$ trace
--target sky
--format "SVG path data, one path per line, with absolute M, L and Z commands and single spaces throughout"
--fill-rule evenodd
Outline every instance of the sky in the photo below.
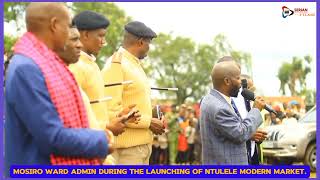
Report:
M 294 15 L 286 18 L 282 18 L 282 6 L 286 6 L 290 9 L 299 8 L 307 8 L 309 13 L 316 13 L 316 2 L 304 2 L 300 3 L 292 2 L 265 2 L 261 3 L 247 2 L 184 2 L 181 3 L 175 2 L 164 3 L 166 2 L 117 2 L 116 4 L 125 11 L 126 15 L 143 22 L 157 33 L 171 33 L 175 36 L 189 37 L 197 43 L 211 43 L 216 35 L 223 33 L 235 50 L 247 52 L 251 54 L 253 62 L 253 75 L 254 83 L 261 95 L 270 96 L 280 96 L 280 82 L 277 77 L 278 69 L 284 61 L 290 62 L 293 56 L 303 57 L 308 54 L 313 58 L 313 62 L 311 63 L 312 71 L 307 78 L 307 87 L 311 89 L 316 89 L 316 16 L 298 16 Z M 5 23 L 4 29 L 5 33 L 12 32 L 14 23 L 9 24 Z
M 130 16 L 135 20 L 143 22 L 157 32 L 171 33 L 175 36 L 182 36 L 191 38 L 197 43 L 210 43 L 216 35 L 223 33 L 227 38 L 234 49 L 250 53 L 253 61 L 253 76 L 255 84 L 260 93 L 267 96 L 280 96 L 279 92 L 280 82 L 277 77 L 278 69 L 284 61 L 290 62 L 293 56 L 303 57 L 309 54 L 313 59 L 312 66 L 312 71 L 307 78 L 307 88 L 316 89 L 316 16 L 299 16 L 295 15 L 284 18 L 282 16 L 282 6 L 286 6 L 290 9 L 299 8 L 307 8 L 309 13 L 316 13 L 316 3 L 274 2 L 255 3 L 249 2 L 243 3 L 227 2 L 186 2 L 182 3 L 174 2 L 167 3 L 163 2 L 143 2 L 137 3 L 120 2 L 115 3 L 126 12 L 126 15 Z

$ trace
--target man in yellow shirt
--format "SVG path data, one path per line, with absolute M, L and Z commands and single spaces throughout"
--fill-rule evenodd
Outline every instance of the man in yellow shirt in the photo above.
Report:
M 67 39 L 65 46 L 65 50 L 57 52 L 61 59 L 62 59 L 66 66 L 68 66 L 77 62 L 79 58 L 80 54 L 80 50 L 82 46 L 81 42 L 80 41 L 80 35 L 76 27 L 72 27 L 74 28 L 70 28 L 68 41 Z M 91 129 L 100 130 L 105 130 L 107 135 L 109 136 L 108 139 L 112 141 L 109 141 L 109 147 L 112 147 L 113 135 L 112 134 L 107 128 L 101 128 L 98 123 L 92 110 L 90 106 L 90 102 L 87 96 L 79 86 L 79 88 L 87 113 L 89 126 Z M 113 152 L 113 147 L 112 150 Z
M 80 55 L 80 51 L 83 46 L 80 41 L 80 35 L 78 30 L 74 27 L 75 28 L 70 28 L 69 37 L 69 38 L 66 43 L 64 51 L 62 51 L 58 52 L 58 54 L 67 66 L 68 66 L 75 63 L 79 60 Z M 110 142 L 109 147 L 109 151 L 111 152 L 113 151 L 112 144 L 114 140 L 113 141 L 114 138 L 112 132 L 107 129 L 107 127 L 100 127 L 98 122 L 97 121 L 95 114 L 94 114 L 90 105 L 90 101 L 88 97 L 84 91 L 79 87 L 81 94 L 87 113 L 89 123 L 89 127 L 92 129 L 99 130 L 105 130 L 107 133 L 109 137 Z M 130 109 L 131 108 L 126 108 L 128 109 L 124 109 L 118 116 L 117 119 L 121 121 L 127 118 L 126 114 Z M 111 160 L 109 155 L 107 161 L 105 161 L 105 164 L 113 164 L 112 159 L 111 157 Z M 130 121 L 130 122 L 134 122 L 135 120 L 133 117 Z M 137 116 L 138 112 L 137 114 L 134 114 Z
M 151 153 L 151 149 L 153 138 L 153 134 L 162 134 L 164 131 L 164 126 L 162 121 L 152 117 L 152 110 L 150 94 L 150 85 L 147 77 L 139 61 L 146 57 L 149 50 L 149 45 L 152 39 L 156 37 L 156 34 L 151 29 L 141 22 L 134 21 L 129 23 L 125 26 L 125 31 L 123 45 L 112 57 L 110 57 L 102 71 L 103 77 L 106 84 L 131 80 L 134 82 L 129 85 L 117 86 L 105 88 L 106 93 L 105 94 L 114 98 L 108 102 L 109 112 L 109 118 L 112 119 L 122 108 L 134 103 L 141 114 L 141 119 L 137 124 L 129 123 L 124 133 L 116 137 L 115 138 L 115 151 L 112 155 L 115 159 L 117 164 L 127 164 L 136 165 L 149 164 L 149 160 Z
M 100 50 L 106 43 L 105 38 L 107 27 L 110 25 L 109 20 L 102 15 L 92 11 L 83 11 L 75 16 L 73 20 L 78 29 L 80 33 L 80 40 L 83 45 L 80 52 L 80 57 L 78 62 L 69 66 L 70 71 L 72 72 L 78 84 L 83 90 L 87 95 L 90 101 L 101 99 L 105 97 L 104 90 L 104 82 L 99 68 L 95 61 L 98 54 Z M 114 135 L 118 135 L 124 132 L 125 124 L 117 119 L 109 123 L 107 108 L 107 102 L 100 102 L 98 103 L 91 104 L 92 109 L 101 128 L 105 128 L 106 127 L 112 131 Z

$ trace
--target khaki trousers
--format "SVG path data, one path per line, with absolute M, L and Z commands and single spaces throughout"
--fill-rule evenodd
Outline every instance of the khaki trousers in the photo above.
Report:
M 115 150 L 112 154 L 112 155 L 115 160 L 115 164 L 118 165 L 149 165 L 149 159 L 151 155 L 152 149 L 152 145 L 150 144 L 146 144 L 144 145 L 140 145 L 132 147 L 126 148 L 119 148 Z

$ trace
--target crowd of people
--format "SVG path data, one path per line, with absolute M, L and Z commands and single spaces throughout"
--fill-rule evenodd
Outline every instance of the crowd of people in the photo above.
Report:
M 196 113 L 197 106 L 193 104 L 188 105 L 184 104 L 179 105 L 172 105 L 169 112 L 165 112 L 165 116 L 168 122 L 165 125 L 165 133 L 159 135 L 155 135 L 153 141 L 151 158 L 150 159 L 150 164 L 158 165 L 173 165 L 180 164 L 191 165 L 202 164 L 201 157 L 201 143 L 199 121 L 199 117 Z M 277 115 L 269 112 L 265 110 L 260 113 L 263 115 L 263 122 L 260 127 L 263 128 L 270 126 L 282 124 L 287 125 L 297 123 L 300 118 L 303 117 L 306 111 L 296 100 L 294 100 L 287 102 L 273 102 L 272 108 L 277 112 Z M 263 158 L 259 158 L 260 163 L 264 163 Z
M 275 125 L 282 124 L 286 125 L 290 124 L 294 124 L 297 123 L 300 118 L 304 116 L 306 112 L 305 108 L 302 108 L 300 104 L 295 100 L 293 100 L 288 103 L 276 102 L 273 103 L 273 108 L 277 113 L 277 115 L 273 114 L 266 113 L 264 116 L 265 122 L 265 126 Z
M 152 153 L 150 161 L 150 164 L 172 164 L 170 165 L 179 164 L 185 165 L 188 164 L 201 164 L 201 149 L 199 129 L 199 121 L 196 114 L 195 110 L 193 106 L 188 106 L 185 104 L 181 104 L 179 107 L 173 106 L 172 111 L 165 114 L 167 122 L 165 125 L 165 133 L 159 135 L 155 135 L 153 140 Z

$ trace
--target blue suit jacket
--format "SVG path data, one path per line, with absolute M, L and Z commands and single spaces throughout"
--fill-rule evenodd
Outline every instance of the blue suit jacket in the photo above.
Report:
M 72 156 L 88 158 L 105 158 L 108 152 L 108 143 L 104 131 L 99 131 L 88 129 L 72 129 L 64 127 L 52 102 L 46 86 L 44 77 L 38 66 L 30 59 L 21 55 L 15 55 L 11 60 L 7 75 L 5 93 L 5 165 L 6 173 L 8 176 L 10 165 L 17 165 L 40 164 L 50 164 L 50 160 L 49 156 L 51 153 L 63 156 Z
M 238 117 L 231 106 L 218 91 L 212 89 L 208 95 L 206 95 L 202 101 L 201 106 L 200 129 L 202 145 L 202 154 L 203 164 L 224 164 L 235 165 L 248 164 L 247 152 L 246 147 L 246 142 L 256 130 L 262 122 L 262 118 L 260 112 L 257 108 L 254 108 L 250 111 L 245 119 Z

